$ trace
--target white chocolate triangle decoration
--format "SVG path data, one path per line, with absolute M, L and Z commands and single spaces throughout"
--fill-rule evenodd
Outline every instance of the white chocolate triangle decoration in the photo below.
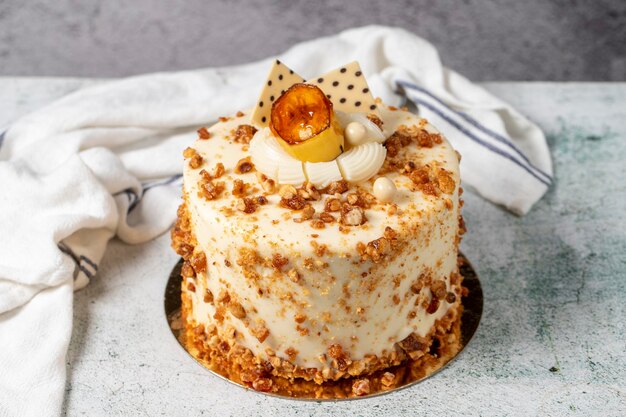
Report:
M 277 59 L 268 75 L 266 82 L 256 105 L 252 118 L 252 122 L 261 126 L 267 126 L 269 122 L 271 110 L 273 102 L 277 99 L 290 87 L 295 84 L 304 82 L 304 79 Z
M 314 78 L 307 81 L 308 84 L 318 85 L 332 102 L 334 110 L 350 113 L 377 113 L 377 106 L 375 100 L 370 91 L 366 80 L 357 61 L 355 61 L 340 67 L 325 74 Z
M 371 113 L 378 114 L 377 105 L 358 63 L 355 61 L 320 76 L 310 79 L 306 83 L 318 86 L 327 96 L 332 101 L 334 110 L 348 113 Z M 252 122 L 263 127 L 268 126 L 273 102 L 279 98 L 288 88 L 295 84 L 305 82 L 302 77 L 286 66 L 281 61 L 276 60 L 269 74 L 252 116 Z

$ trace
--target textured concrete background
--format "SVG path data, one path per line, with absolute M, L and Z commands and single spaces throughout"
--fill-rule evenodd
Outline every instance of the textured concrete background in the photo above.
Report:
M 187 1 L 115 0 L 102 1 L 60 0 L 0 0 L 0 75 L 122 76 L 147 72 L 238 64 L 279 53 L 297 42 L 335 33 L 346 28 L 376 23 L 403 27 L 428 39 L 439 48 L 444 63 L 474 80 L 573 80 L 626 81 L 626 0 L 577 1 L 573 0 L 483 0 L 445 1 L 377 0 L 353 1 L 327 0 L 191 0 Z

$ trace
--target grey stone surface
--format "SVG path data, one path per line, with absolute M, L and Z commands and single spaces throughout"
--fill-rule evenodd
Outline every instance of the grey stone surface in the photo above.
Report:
M 467 415 L 530 416 L 624 416 L 626 409 L 626 303 L 626 188 L 623 181 L 626 150 L 626 83 L 603 84 L 523 83 L 489 83 L 484 86 L 535 120 L 547 133 L 555 167 L 555 185 L 527 216 L 520 218 L 490 204 L 467 190 L 464 212 L 469 230 L 461 247 L 477 269 L 486 298 L 482 323 L 469 347 L 445 370 L 415 387 L 381 397 L 340 403 L 321 403 L 280 400 L 237 388 L 208 374 L 181 349 L 169 331 L 163 311 L 163 294 L 167 276 L 178 258 L 169 247 L 168 235 L 138 247 L 112 241 L 92 283 L 75 294 L 73 335 L 68 355 L 68 376 L 64 409 L 67 415 L 276 416 L 306 415 L 311 416 L 350 415 L 368 416 Z M 94 81 L 87 80 L 0 78 L 0 127 L 21 114 Z
M 243 63 L 279 53 L 297 42 L 335 33 L 346 28 L 376 23 L 403 27 L 428 39 L 439 49 L 445 64 L 474 80 L 569 80 L 626 81 L 626 2 L 622 0 L 526 0 L 445 0 L 441 1 L 389 0 L 344 1 L 340 0 L 213 0 L 165 1 L 143 0 L 86 0 L 0 0 L 0 75 L 120 76 L 164 70 L 175 70 Z

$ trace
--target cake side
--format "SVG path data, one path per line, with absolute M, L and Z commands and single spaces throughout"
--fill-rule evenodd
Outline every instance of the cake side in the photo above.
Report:
M 186 261 L 182 273 L 188 277 L 182 281 L 182 316 L 185 322 L 184 342 L 191 354 L 208 367 L 235 382 L 250 386 L 257 390 L 276 393 L 295 397 L 342 398 L 387 390 L 404 385 L 408 381 L 421 379 L 448 362 L 460 350 L 460 319 L 464 308 L 460 302 L 451 305 L 446 314 L 435 322 L 425 337 L 417 338 L 412 335 L 396 345 L 394 354 L 385 356 L 368 355 L 362 360 L 354 360 L 344 371 L 339 364 L 327 371 L 331 374 L 324 378 L 324 371 L 319 368 L 302 368 L 270 352 L 267 359 L 263 359 L 241 344 L 236 332 L 232 327 L 227 327 L 227 332 L 222 332 L 212 320 L 198 322 L 193 318 L 199 314 L 194 311 L 194 304 L 198 305 L 202 290 L 194 285 L 205 282 L 203 276 L 193 277 L 193 270 Z M 174 248 L 189 247 L 187 242 L 193 242 L 193 237 L 185 230 L 184 204 L 178 214 L 182 214 L 172 235 Z M 454 288 L 461 288 L 461 275 L 453 274 L 451 284 Z M 204 301 L 209 301 L 205 294 Z
M 461 287 L 456 260 L 459 239 L 463 229 L 460 219 L 458 156 L 434 128 L 413 114 L 380 106 L 387 154 L 380 174 L 392 180 L 398 190 L 392 202 L 383 202 L 372 195 L 376 177 L 358 184 L 335 182 L 321 191 L 309 185 L 279 188 L 255 171 L 247 152 L 255 128 L 245 114 L 222 121 L 204 132 L 188 153 L 184 176 L 185 202 L 179 211 L 179 222 L 173 233 L 174 246 L 185 259 L 183 290 L 189 301 L 187 324 L 195 330 L 202 326 L 208 344 L 250 353 L 255 359 L 256 367 L 270 363 L 272 374 L 321 381 L 371 373 L 427 354 L 438 327 L 448 331 L 459 318 Z M 207 196 L 207 173 L 212 176 L 210 191 Z

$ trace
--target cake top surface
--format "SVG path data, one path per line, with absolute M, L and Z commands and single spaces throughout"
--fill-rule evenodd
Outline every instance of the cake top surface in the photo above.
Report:
M 285 247 L 298 247 L 305 236 L 333 248 L 352 247 L 355 238 L 366 243 L 382 236 L 386 226 L 399 232 L 411 230 L 446 208 L 451 202 L 449 197 L 458 181 L 458 156 L 444 138 L 424 120 L 409 112 L 379 105 L 386 138 L 398 131 L 423 137 L 422 141 L 430 146 L 420 146 L 414 139 L 406 146 L 395 140 L 388 141 L 385 163 L 375 176 L 359 183 L 349 183 L 342 180 L 334 182 L 321 190 L 305 185 L 281 185 L 259 173 L 250 159 L 250 136 L 255 129 L 255 135 L 263 134 L 263 127 L 251 124 L 250 112 L 241 112 L 237 116 L 223 119 L 206 131 L 209 139 L 199 139 L 193 144 L 191 153 L 202 158 L 198 166 L 191 156 L 184 169 L 185 191 L 207 223 L 228 221 L 234 233 L 242 233 L 251 236 L 251 244 L 260 237 Z M 396 188 L 392 201 L 384 202 L 374 196 L 374 183 L 381 177 L 389 179 Z M 212 181 L 222 190 L 213 199 L 205 190 L 207 173 L 212 176 L 220 175 Z M 314 194 L 309 198 L 293 198 L 299 194 Z M 345 203 L 355 210 L 355 214 L 345 210 Z M 275 183 L 270 187 L 265 186 L 268 181 Z

